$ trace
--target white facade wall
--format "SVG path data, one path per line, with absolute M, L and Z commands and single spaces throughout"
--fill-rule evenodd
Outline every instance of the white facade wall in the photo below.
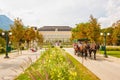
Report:
M 44 42 L 48 41 L 52 42 L 53 41 L 59 41 L 60 40 L 65 42 L 69 42 L 71 37 L 71 31 L 41 31 L 39 32 L 43 35 L 44 39 Z

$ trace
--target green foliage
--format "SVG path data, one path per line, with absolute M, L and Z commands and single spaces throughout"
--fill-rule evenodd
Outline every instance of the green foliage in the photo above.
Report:
M 90 39 L 90 40 L 95 42 L 99 41 L 100 33 L 100 25 L 97 21 L 97 19 L 92 16 L 90 16 L 90 18 L 89 22 L 84 23 L 80 23 L 76 25 L 76 27 L 72 29 L 72 35 L 71 40 L 82 38 L 86 38 Z
M 90 41 L 96 42 L 102 44 L 104 43 L 103 38 L 104 40 L 104 36 L 100 36 L 100 32 L 103 32 L 110 33 L 109 37 L 108 35 L 106 40 L 108 46 L 109 45 L 120 45 L 120 20 L 115 23 L 111 26 L 107 28 L 101 29 L 100 28 L 100 22 L 99 24 L 96 18 L 94 18 L 91 14 L 90 19 L 88 22 L 84 23 L 82 23 L 76 24 L 76 27 L 72 29 L 72 33 L 71 40 L 82 38 L 86 38 L 90 39 Z
M 107 47 L 106 50 L 109 51 L 120 51 L 120 47 Z
M 43 38 L 42 34 L 39 34 L 38 30 L 37 32 L 32 28 L 34 27 L 29 28 L 25 28 L 23 24 L 21 19 L 18 18 L 14 20 L 14 24 L 12 25 L 11 26 L 12 37 L 11 35 L 10 39 L 11 40 L 13 45 L 14 45 L 14 47 L 18 48 L 18 51 L 21 47 L 21 45 L 25 43 L 26 41 L 28 45 L 27 48 L 32 47 L 28 44 L 32 41 L 35 41 L 35 39 L 37 43 L 38 41 L 38 45 L 39 44 L 43 42 Z
M 0 45 L 1 47 L 5 47 L 5 43 L 6 45 L 5 39 L 4 39 L 0 37 Z
M 114 29 L 114 31 L 112 35 L 113 39 L 113 41 L 112 42 L 116 44 L 119 44 L 120 46 L 120 42 L 118 42 L 120 34 L 120 24 L 118 24 Z
M 88 32 L 89 28 L 88 30 L 89 26 L 89 23 L 78 23 L 80 24 L 76 24 L 76 27 L 72 29 L 72 40 L 82 38 L 87 38 L 88 36 Z
M 107 42 L 106 40 L 107 45 L 120 45 L 120 25 L 115 26 L 117 27 L 112 26 L 104 29 L 101 29 L 101 33 L 102 32 L 110 33 L 109 37 L 107 34 L 107 40 L 106 38 Z M 105 37 L 101 36 L 101 41 L 99 42 L 103 43 L 103 38 Z
M 5 47 L 6 43 L 4 37 L 3 39 L 2 34 L 3 30 L 1 28 L 0 31 L 0 53 L 4 53 L 5 51 Z
M 11 28 L 12 36 L 10 38 L 12 42 L 13 45 L 18 48 L 20 47 L 20 41 L 24 40 L 23 39 L 24 33 L 24 27 L 21 19 L 18 18 L 14 20 L 14 24 L 10 26 L 12 27 Z
M 37 30 L 36 35 L 37 41 L 39 46 L 43 45 L 43 35 L 38 31 Z
M 120 47 L 118 46 L 107 46 L 106 49 L 108 51 L 120 51 Z M 105 47 L 104 46 L 100 46 L 100 50 L 103 51 L 104 51 Z
M 99 42 L 97 41 L 99 41 L 100 33 L 100 25 L 97 20 L 98 19 L 94 18 L 91 14 L 89 22 L 90 23 L 89 28 L 89 37 L 87 38 L 91 39 L 91 41 Z
M 35 40 L 35 30 L 34 32 L 33 28 L 26 28 L 25 30 L 24 39 L 29 42 L 30 41 Z
M 11 24 L 12 37 L 13 37 L 15 42 L 18 42 L 23 38 L 24 34 L 24 27 L 21 19 L 18 18 L 14 20 L 14 24 L 12 26 Z

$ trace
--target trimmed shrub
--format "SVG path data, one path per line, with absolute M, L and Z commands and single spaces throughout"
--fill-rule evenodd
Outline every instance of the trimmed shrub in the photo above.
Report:
M 106 50 L 109 51 L 120 51 L 120 47 L 107 47 Z

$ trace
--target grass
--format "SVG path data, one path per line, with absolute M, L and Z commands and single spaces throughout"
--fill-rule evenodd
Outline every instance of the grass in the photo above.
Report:
M 73 64 L 73 66 L 74 64 L 77 70 L 77 73 L 79 73 L 79 75 L 81 78 L 81 80 L 101 80 L 99 78 L 90 71 L 79 62 L 68 53 L 66 53 L 67 56 Z
M 115 57 L 120 58 L 120 51 L 106 51 L 107 55 L 114 56 Z M 100 53 L 104 54 L 104 51 L 100 51 Z

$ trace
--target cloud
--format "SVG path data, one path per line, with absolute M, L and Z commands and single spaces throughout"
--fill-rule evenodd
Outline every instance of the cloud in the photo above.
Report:
M 109 27 L 115 22 L 118 20 L 120 20 L 120 0 L 117 1 L 113 0 L 109 0 L 105 8 L 106 10 L 106 16 L 105 17 L 101 17 L 97 20 L 102 24 L 102 28 Z
M 67 25 L 72 27 L 76 26 L 74 25 L 81 22 L 87 22 L 89 19 L 89 17 L 92 13 L 94 17 L 98 18 L 98 21 L 101 23 L 102 27 L 106 27 L 115 21 L 119 19 L 120 12 L 120 6 L 119 8 L 120 2 L 120 0 L 115 1 L 113 0 L 78 0 L 11 0 L 0 0 L 0 7 L 2 8 L 2 12 L 0 8 L 0 14 L 1 12 L 3 13 L 14 19 L 14 18 L 18 17 L 22 19 L 24 24 L 27 25 L 37 26 L 40 27 L 46 25 Z

